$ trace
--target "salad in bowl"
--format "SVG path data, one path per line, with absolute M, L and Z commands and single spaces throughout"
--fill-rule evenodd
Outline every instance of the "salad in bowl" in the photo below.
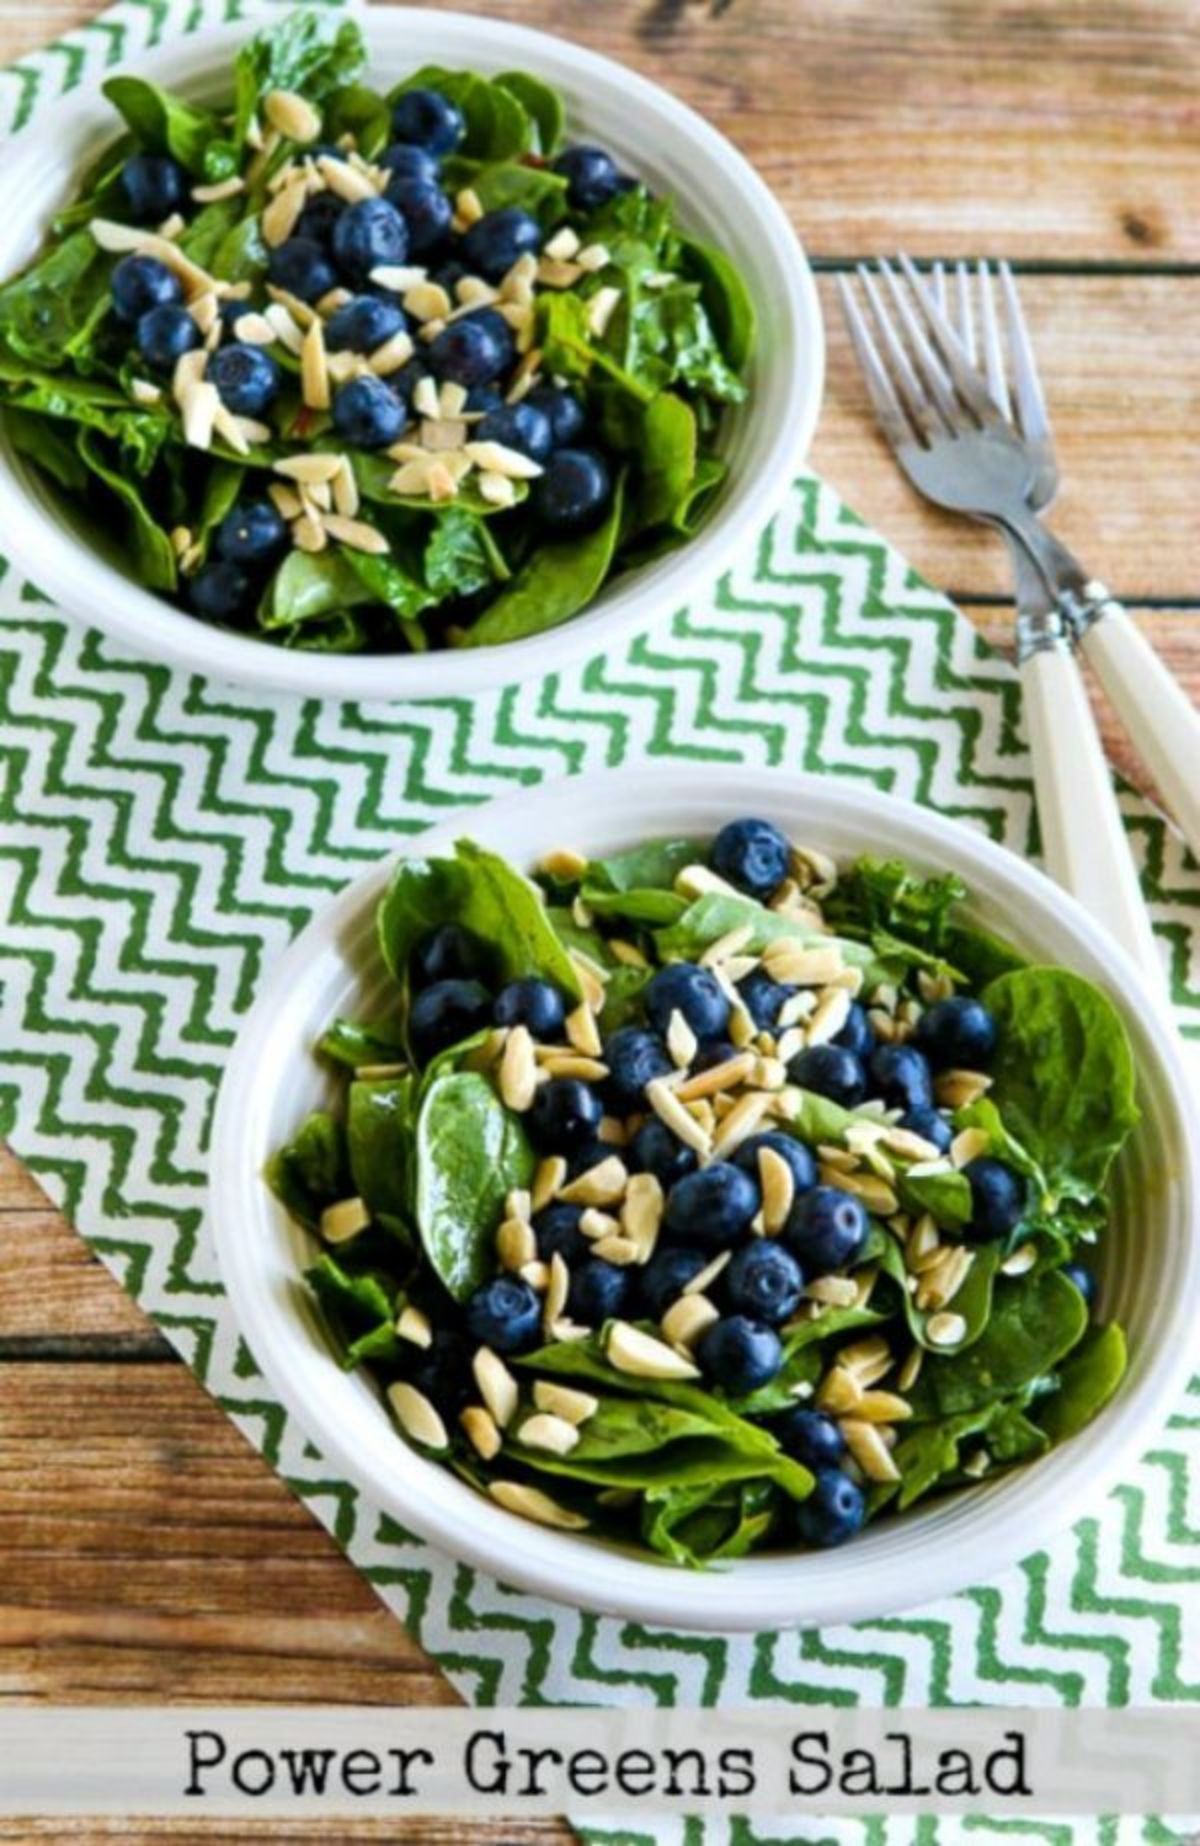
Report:
M 1131 1044 L 1117 1008 L 1090 978 L 1033 961 L 971 919 L 961 879 L 862 854 L 840 863 L 764 818 L 740 817 L 708 836 L 659 838 L 595 857 L 547 842 L 531 876 L 476 841 L 399 864 L 376 909 L 386 997 L 369 1019 L 333 1018 L 316 1048 L 339 1094 L 296 1126 L 268 1163 L 268 1184 L 313 1242 L 304 1275 L 342 1365 L 372 1379 L 404 1440 L 505 1510 L 554 1531 L 611 1540 L 626 1553 L 685 1567 L 839 1547 L 929 1499 L 959 1495 L 1069 1443 L 1120 1387 L 1126 1339 L 1097 1292 L 1095 1256 L 1107 1230 L 1111 1166 L 1139 1118 Z
M 377 655 L 497 646 L 542 634 L 582 612 L 615 576 L 689 543 L 727 475 L 720 437 L 724 412 L 744 399 L 756 317 L 736 262 L 683 228 L 674 206 L 602 147 L 571 134 L 560 91 L 525 68 L 491 74 L 431 63 L 377 86 L 357 21 L 299 11 L 259 31 L 233 57 L 223 102 L 212 108 L 138 75 L 113 75 L 103 89 L 125 132 L 94 161 L 31 264 L 0 288 L 0 422 L 11 446 L 99 529 L 121 532 L 125 563 L 137 582 L 217 630 L 304 652 Z

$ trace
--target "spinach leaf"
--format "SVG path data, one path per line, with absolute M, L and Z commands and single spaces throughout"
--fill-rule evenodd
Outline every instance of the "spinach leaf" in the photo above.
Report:
M 350 1195 L 350 1176 L 345 1134 L 341 1124 L 322 1111 L 308 1116 L 287 1144 L 275 1153 L 268 1162 L 265 1175 L 270 1189 L 294 1218 L 309 1229 L 317 1228 L 323 1209 Z
M 318 105 L 361 76 L 367 57 L 359 25 L 354 19 L 339 18 L 318 10 L 299 10 L 288 13 L 261 30 L 239 51 L 234 64 L 234 139 L 240 149 L 265 93 L 277 89 L 300 93 Z
M 640 489 L 635 510 L 638 529 L 676 522 L 688 505 L 697 466 L 697 431 L 695 414 L 683 399 L 670 392 L 660 392 L 645 409 L 642 430 Z
M 467 129 L 459 152 L 469 158 L 491 161 L 509 161 L 532 149 L 535 137 L 533 119 L 512 89 L 468 71 L 451 71 L 435 66 L 424 66 L 397 86 L 387 97 L 391 105 L 403 94 L 417 88 L 434 88 L 461 108 Z
M 594 531 L 540 545 L 510 583 L 466 632 L 462 645 L 469 647 L 493 645 L 528 637 L 560 625 L 590 603 L 602 587 L 611 570 L 621 525 L 624 483 L 618 477 L 607 514 Z
M 112 258 L 102 252 L 89 231 L 83 229 L 67 237 L 17 277 L 0 288 L 0 336 L 14 355 L 50 372 L 57 371 L 90 343 L 97 317 L 107 311 Z M 14 381 L 26 387 L 32 382 L 20 367 L 10 374 Z
M 684 1567 L 699 1568 L 708 1562 L 744 1557 L 766 1536 L 775 1520 L 779 1497 L 771 1482 L 749 1481 L 729 1486 L 670 1487 L 646 1490 L 642 1501 L 641 1534 L 644 1542 L 653 1550 Z
M 585 884 L 581 891 L 582 901 L 598 916 L 623 918 L 641 925 L 660 927 L 676 922 L 687 908 L 687 900 L 668 890 L 648 889 L 621 891 L 595 890 Z
M 350 553 L 339 546 L 314 554 L 292 549 L 267 585 L 259 610 L 259 622 L 265 629 L 288 627 L 374 600 L 375 596 L 349 560 Z
M 941 1228 L 958 1228 L 968 1224 L 974 1212 L 970 1184 L 962 1172 L 949 1170 L 932 1173 L 914 1173 L 897 1160 L 897 1188 L 904 1210 L 915 1213 L 929 1211 Z
M 438 600 L 437 596 L 407 572 L 394 554 L 373 554 L 346 548 L 339 553 L 348 563 L 352 572 L 371 594 L 371 599 L 383 603 L 405 622 L 413 620 Z
M 638 1014 L 642 994 L 654 971 L 651 967 L 642 968 L 622 964 L 614 968 L 606 980 L 604 1004 L 599 1019 L 602 1035 L 606 1036 L 622 1025 L 634 1022 Z
M 412 1217 L 414 1175 L 412 1171 L 418 1083 L 415 1075 L 409 1072 L 401 1077 L 353 1081 L 349 1088 L 346 1135 L 354 1191 L 365 1201 L 375 1219 L 407 1221 Z
M 971 988 L 977 991 L 999 976 L 1028 965 L 1028 959 L 1001 938 L 973 923 L 951 920 L 944 932 L 944 949 L 947 960 L 962 972 Z
M 952 912 L 965 895 L 965 887 L 955 873 L 920 876 L 900 861 L 863 856 L 845 873 L 823 903 L 825 917 L 837 929 L 875 943 L 880 960 L 912 958 L 912 951 L 923 951 L 927 966 L 943 962 Z
M 1009 1130 L 991 1096 L 981 1098 L 955 1112 L 954 1123 L 956 1129 L 977 1128 L 989 1136 L 988 1154 L 1003 1161 L 1028 1179 L 1035 1199 L 1040 1202 L 1047 1198 L 1049 1187 L 1041 1167 L 1028 1150 Z
M 507 1192 L 529 1184 L 535 1161 L 519 1119 L 504 1107 L 489 1081 L 478 1073 L 462 1072 L 437 1078 L 427 1089 L 417 1120 L 415 1210 L 420 1237 L 430 1265 L 453 1298 L 462 1302 L 491 1275 L 494 1264 L 493 1240 Z
M 527 72 L 517 70 L 502 73 L 493 80 L 494 84 L 507 91 L 517 99 L 536 128 L 536 147 L 532 150 L 547 159 L 557 152 L 565 130 L 566 118 L 565 106 L 558 91 Z
M 225 137 L 220 119 L 209 110 L 198 107 L 144 79 L 120 74 L 108 79 L 101 87 L 144 151 L 172 156 L 192 177 L 213 183 L 230 177 L 237 171 L 237 153 Z
M 390 139 L 391 113 L 385 100 L 379 93 L 360 83 L 349 83 L 338 89 L 331 95 L 324 111 L 322 133 L 324 140 L 336 142 L 348 133 L 354 137 L 357 150 L 366 160 L 374 160 L 386 147 Z
M 756 310 L 745 282 L 733 261 L 716 247 L 689 236 L 678 240 L 684 269 L 699 283 L 703 302 L 722 349 L 731 366 L 740 373 L 749 361 L 756 340 Z
M 3 413 L 3 425 L 15 449 L 41 468 L 62 487 L 71 492 L 82 492 L 87 485 L 88 473 L 71 441 L 47 418 L 7 406 Z
M 593 341 L 589 328 L 587 300 L 579 294 L 563 292 L 558 294 L 544 293 L 537 300 L 537 342 L 543 351 L 545 368 L 551 373 L 561 373 L 569 379 L 588 381 L 596 371 L 641 404 L 649 404 L 660 386 L 647 383 L 622 366 L 611 354 Z
M 1059 1442 L 1075 1434 L 1089 1423 L 1113 1396 L 1125 1372 L 1127 1356 L 1124 1332 L 1115 1322 L 1106 1326 L 1089 1328 L 1083 1339 L 1059 1368 L 1059 1389 L 1038 1406 L 1037 1421 L 1052 1442 Z
M 706 861 L 707 849 L 703 843 L 686 839 L 665 839 L 651 842 L 589 862 L 582 876 L 582 883 L 593 891 L 626 892 L 648 888 L 672 891 L 676 876 L 688 866 Z
M 368 1066 L 404 1063 L 407 1055 L 402 1045 L 386 1036 L 375 1027 L 344 1019 L 338 1019 L 324 1032 L 317 1045 L 318 1052 L 334 1062 L 354 1070 Z
M 989 1324 L 994 1283 L 1002 1256 L 1002 1248 L 998 1241 L 976 1246 L 969 1272 L 950 1304 L 951 1310 L 966 1322 L 966 1331 L 955 1351 L 955 1355 L 963 1353 L 982 1337 Z M 914 1341 L 929 1352 L 944 1355 L 945 1350 L 928 1338 L 928 1321 L 937 1310 L 920 1310 L 907 1286 L 907 1271 L 903 1255 L 895 1241 L 889 1237 L 880 1250 L 882 1269 L 896 1284 L 904 1315 Z
M 825 935 L 766 908 L 751 898 L 710 891 L 692 902 L 675 925 L 654 932 L 660 959 L 696 959 L 699 953 L 733 929 L 748 926 L 752 932 L 744 952 L 759 954 L 773 941 L 787 939 L 814 948 L 840 947 L 847 966 L 868 966 L 873 956 L 861 942 Z
M 885 1316 L 869 1307 L 826 1308 L 819 1319 L 798 1324 L 783 1332 L 783 1363 L 775 1378 L 750 1394 L 729 1399 L 731 1407 L 744 1416 L 768 1415 L 795 1406 L 797 1402 L 796 1387 L 802 1384 L 817 1385 L 827 1363 L 820 1350 L 824 1341 L 880 1323 Z
M 1077 1289 L 1055 1271 L 1045 1271 L 1015 1280 L 998 1279 L 994 1290 L 991 1316 L 982 1333 L 968 1349 L 947 1358 L 929 1352 L 909 1398 L 915 1417 L 921 1420 L 965 1413 L 1022 1390 L 1051 1373 L 1060 1360 L 1078 1343 L 1087 1326 L 1087 1310 Z
M 174 591 L 177 581 L 176 559 L 168 535 L 151 514 L 137 485 L 107 459 L 95 431 L 81 427 L 76 434 L 80 458 L 89 470 L 117 500 L 125 513 L 128 544 L 137 577 L 147 588 Z
M 1133 1058 L 1124 1024 L 1109 997 L 1087 979 L 1062 969 L 1030 967 L 1009 973 L 990 983 L 981 996 L 997 1022 L 999 1040 L 989 1097 L 1015 1136 L 1043 1170 L 1051 1192 L 1087 1201 L 1102 1189 L 1113 1161 L 1138 1119 Z
M 663 288 L 644 290 L 634 299 L 627 336 L 627 366 L 634 376 L 658 390 L 672 382 L 683 382 L 693 390 L 723 403 L 740 403 L 746 396 L 746 387 L 724 355 L 702 302 L 700 284 L 679 280 Z
M 470 595 L 489 587 L 494 581 L 507 575 L 507 566 L 484 522 L 476 515 L 456 505 L 437 513 L 423 551 L 423 581 L 434 599 Z
M 600 1399 L 597 1409 L 580 1428 L 580 1439 L 571 1453 L 575 1459 L 590 1462 L 603 1462 L 635 1455 L 651 1454 L 676 1441 L 712 1435 L 716 1427 L 710 1417 L 695 1408 L 684 1408 L 646 1398 L 630 1396 Z
M 397 1290 L 390 1278 L 377 1271 L 351 1272 L 325 1253 L 305 1271 L 305 1278 L 324 1310 L 339 1346 L 343 1369 L 350 1370 L 367 1360 L 386 1364 L 399 1356 L 399 1341 L 394 1328 Z

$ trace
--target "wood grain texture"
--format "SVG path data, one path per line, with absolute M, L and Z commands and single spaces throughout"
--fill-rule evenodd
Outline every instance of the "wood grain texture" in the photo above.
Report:
M 1006 255 L 1027 268 L 1021 284 L 1056 426 L 1065 484 L 1053 519 L 1062 536 L 1123 596 L 1191 695 L 1200 700 L 1200 564 L 1193 549 L 1200 471 L 1193 431 L 1200 411 L 1200 139 L 1195 134 L 1200 8 L 1189 0 L 910 0 L 901 8 L 885 0 L 607 0 L 494 0 L 473 10 L 565 33 L 663 82 L 731 136 L 781 197 L 818 265 L 835 267 L 900 245 L 921 256 Z M 236 1431 L 10 1156 L 0 1160 L 0 1699 L 98 1702 L 132 1700 L 447 1702 L 451 1689 L 307 1513 Z M 911 495 L 873 431 L 832 298 L 832 277 L 819 279 L 830 334 L 826 398 L 813 465 L 1002 645 L 1010 629 L 1004 556 L 989 536 L 938 514 Z M 227 1824 L 0 1822 L 0 1841 L 199 1841 L 231 1837 Z M 91 0 L 0 1 L 0 61 L 8 61 L 99 11 Z M 340 1825 L 338 1838 L 487 1846 L 515 1839 L 513 1824 L 402 1821 Z M 328 1826 L 245 1822 L 236 1837 L 298 1843 L 330 1837 Z M 1136 757 L 1101 699 L 1096 706 L 1112 760 L 1145 786 Z M 564 1846 L 571 1836 L 557 1824 L 521 1822 L 522 1846 Z

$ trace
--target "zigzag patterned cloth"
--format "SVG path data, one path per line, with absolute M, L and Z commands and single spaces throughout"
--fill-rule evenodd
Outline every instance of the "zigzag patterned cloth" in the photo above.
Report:
M 265 969 L 332 891 L 438 818 L 546 776 L 645 759 L 685 757 L 719 776 L 723 763 L 776 764 L 861 778 L 964 819 L 1026 855 L 1037 843 L 1015 677 L 953 610 L 815 480 L 802 479 L 756 550 L 697 607 L 675 612 L 612 656 L 474 701 L 338 706 L 244 693 L 144 663 L 66 619 L 9 570 L 0 582 L 0 747 L 8 770 L 0 797 L 0 959 L 7 1062 L 0 1076 L 0 1126 L 89 1242 L 470 1702 L 1119 1705 L 1200 1700 L 1200 1535 L 1188 1507 L 1189 1462 L 1196 1467 L 1200 1380 L 1129 1481 L 1053 1546 L 991 1582 L 900 1617 L 854 1627 L 727 1638 L 674 1634 L 578 1613 L 508 1589 L 423 1545 L 335 1477 L 267 1392 L 226 1305 L 203 1220 L 206 1138 L 221 1067 Z M 1157 931 L 1170 950 L 1175 1001 L 1185 1033 L 1200 1039 L 1200 871 L 1159 816 L 1127 790 L 1121 800 Z M 0 79 L 0 108 L 10 128 L 87 73 L 225 11 L 126 3 Z M 1176 1841 L 1178 1821 L 831 1821 L 819 1838 L 872 1846 L 1016 1832 L 1067 1842 Z M 662 1846 L 785 1846 L 739 1822 L 662 1825 Z M 616 1821 L 588 1837 L 652 1846 Z

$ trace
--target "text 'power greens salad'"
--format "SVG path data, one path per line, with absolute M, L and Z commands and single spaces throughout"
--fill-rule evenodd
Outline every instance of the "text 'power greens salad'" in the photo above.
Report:
M 348 1366 L 369 1368 L 406 1436 L 505 1507 L 549 1526 L 607 1536 L 689 1566 L 769 1548 L 839 1545 L 871 1521 L 1036 1457 L 1083 1427 L 1116 1389 L 1126 1362 L 1121 1328 L 1097 1320 L 1089 1250 L 1105 1226 L 1108 1169 L 1137 1118 L 1130 1044 L 1113 1004 L 1085 978 L 1035 965 L 960 917 L 961 883 L 867 858 L 841 872 L 824 853 L 790 845 L 773 824 L 751 818 L 727 824 L 713 841 L 661 840 L 595 862 L 563 849 L 543 859 L 535 882 L 467 839 L 452 858 L 402 861 L 378 912 L 379 945 L 396 990 L 384 1019 L 331 1024 L 318 1051 L 347 1074 L 344 1111 L 309 1117 L 268 1173 L 279 1199 L 327 1246 L 307 1273 Z
M 568 140 L 562 98 L 532 75 L 421 68 L 386 95 L 373 88 L 356 22 L 299 11 L 264 29 L 235 57 L 226 109 L 204 109 L 135 76 L 113 76 L 103 88 L 129 131 L 99 159 L 33 265 L 0 290 L 0 412 L 12 443 L 107 528 L 121 531 L 131 574 L 205 620 L 295 649 L 388 652 L 507 643 L 554 627 L 588 606 L 611 576 L 689 540 L 726 472 L 716 446 L 723 407 L 741 401 L 754 332 L 753 307 L 733 263 L 680 228 L 673 209 L 597 147 Z

